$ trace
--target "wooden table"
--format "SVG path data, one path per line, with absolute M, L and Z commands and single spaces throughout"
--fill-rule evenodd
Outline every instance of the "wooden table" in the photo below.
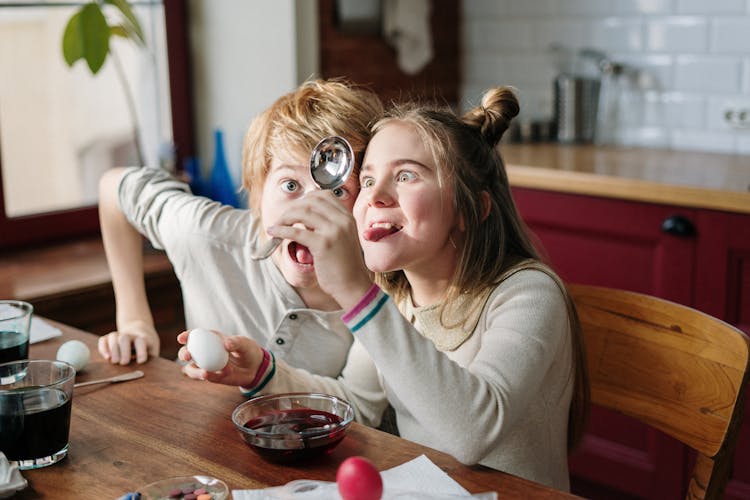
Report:
M 119 384 L 95 385 L 76 389 L 74 393 L 69 453 L 67 458 L 57 464 L 36 470 L 22 471 L 30 486 L 13 498 L 95 499 L 114 499 L 143 485 L 168 477 L 202 474 L 219 478 L 228 484 L 230 490 L 258 488 L 281 485 L 296 479 L 334 481 L 338 465 L 347 457 L 357 455 L 366 457 L 382 470 L 396 466 L 424 454 L 471 493 L 498 491 L 500 498 L 576 498 L 571 495 L 504 473 L 481 467 L 466 467 L 448 455 L 380 431 L 357 424 L 352 425 L 347 436 L 331 455 L 305 465 L 279 465 L 266 462 L 252 452 L 241 439 L 231 421 L 231 411 L 245 399 L 236 388 L 192 380 L 182 374 L 177 363 L 159 357 L 139 366 L 146 374 L 144 378 Z M 55 322 L 50 322 L 63 330 L 63 336 L 30 346 L 30 358 L 53 359 L 60 343 L 73 338 L 83 340 L 92 349 L 92 358 L 85 370 L 76 376 L 77 383 L 134 370 L 134 366 L 120 367 L 104 362 L 95 350 L 96 336 Z

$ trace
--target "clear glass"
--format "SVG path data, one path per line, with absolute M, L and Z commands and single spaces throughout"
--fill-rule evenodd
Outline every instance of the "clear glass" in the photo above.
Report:
M 58 462 L 67 456 L 75 370 L 72 366 L 65 362 L 46 360 L 30 360 L 0 364 L 0 450 L 5 454 L 11 465 L 17 465 L 21 470 L 38 468 L 48 466 Z
M 64 62 L 61 45 L 62 36 L 67 22 L 78 6 L 36 2 L 27 6 L 0 4 L 0 85 L 0 162 L 2 166 L 5 212 L 9 218 L 80 207 L 96 204 L 99 176 L 107 168 L 137 164 L 134 134 L 135 122 L 128 105 L 122 79 L 118 77 L 113 56 L 121 63 L 127 84 L 133 96 L 138 128 L 138 135 L 145 163 L 157 166 L 171 152 L 172 134 L 167 67 L 164 9 L 160 1 L 134 3 L 134 11 L 145 31 L 146 45 L 142 47 L 114 35 L 110 40 L 110 55 L 99 73 L 92 75 L 85 62 L 79 59 L 71 68 Z
M 33 307 L 30 303 L 14 300 L 0 300 L 0 363 L 22 360 L 28 359 L 30 328 L 31 319 L 33 314 Z
M 207 476 L 198 475 L 194 476 L 190 476 L 167 478 L 147 485 L 138 489 L 141 494 L 141 500 L 160 500 L 168 498 L 176 498 L 177 495 L 172 496 L 176 490 L 186 491 L 205 490 L 203 491 L 211 496 L 211 500 L 224 500 L 228 498 L 229 492 L 228 486 L 222 480 Z

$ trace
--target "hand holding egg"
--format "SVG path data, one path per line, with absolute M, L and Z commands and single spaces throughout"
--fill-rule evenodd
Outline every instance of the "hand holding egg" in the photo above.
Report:
M 200 328 L 197 328 L 190 331 L 186 347 L 194 363 L 199 367 L 208 371 L 220 371 L 227 363 L 229 358 L 229 354 L 224 347 L 223 343 L 223 339 L 221 335 L 209 330 Z

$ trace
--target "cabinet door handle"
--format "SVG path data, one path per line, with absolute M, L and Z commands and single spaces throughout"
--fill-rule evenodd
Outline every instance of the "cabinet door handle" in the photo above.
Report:
M 664 233 L 670 234 L 675 236 L 688 238 L 695 236 L 696 232 L 694 224 L 686 217 L 681 215 L 674 215 L 665 219 L 662 223 L 661 228 Z

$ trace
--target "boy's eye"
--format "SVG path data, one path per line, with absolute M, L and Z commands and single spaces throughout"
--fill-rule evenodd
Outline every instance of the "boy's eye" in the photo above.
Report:
M 360 180 L 361 189 L 362 188 L 366 188 L 370 187 L 374 184 L 374 180 L 370 177 L 365 177 Z
M 350 193 L 344 188 L 343 187 L 339 187 L 332 190 L 332 191 L 335 196 L 340 199 L 348 199 Z
M 296 181 L 290 180 L 286 180 L 288 181 L 283 182 L 281 186 L 282 190 L 286 192 L 291 193 L 295 192 L 299 189 L 299 185 Z

